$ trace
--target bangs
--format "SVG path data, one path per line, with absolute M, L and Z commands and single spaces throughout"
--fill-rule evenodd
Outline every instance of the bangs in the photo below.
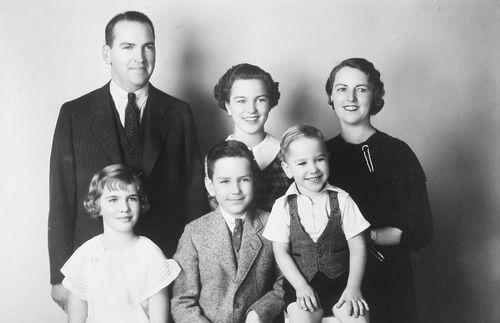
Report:
M 103 184 L 103 188 L 105 187 L 106 188 L 110 191 L 119 191 L 117 190 L 125 191 L 129 191 L 128 186 L 133 185 L 139 193 L 140 188 L 137 182 L 132 178 L 120 178 L 115 177 L 111 178 L 108 178 Z

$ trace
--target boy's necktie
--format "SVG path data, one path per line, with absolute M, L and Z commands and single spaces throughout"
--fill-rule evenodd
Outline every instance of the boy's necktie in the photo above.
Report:
M 128 93 L 128 100 L 127 105 L 125 111 L 125 133 L 130 145 L 133 147 L 135 147 L 138 139 L 140 111 L 136 104 L 136 97 L 135 93 Z
M 233 231 L 232 237 L 233 245 L 236 251 L 238 252 L 240 248 L 241 244 L 242 233 L 243 227 L 243 223 L 242 219 L 235 219 L 235 227 Z

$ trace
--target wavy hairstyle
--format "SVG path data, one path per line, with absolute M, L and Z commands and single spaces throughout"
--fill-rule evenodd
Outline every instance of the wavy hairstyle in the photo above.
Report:
M 377 114 L 383 108 L 384 104 L 383 96 L 385 95 L 384 84 L 380 79 L 381 74 L 374 66 L 371 62 L 363 58 L 348 58 L 333 68 L 327 80 L 325 87 L 328 97 L 328 103 L 334 108 L 331 98 L 335 77 L 339 70 L 345 67 L 349 67 L 357 69 L 364 73 L 368 76 L 368 81 L 373 87 L 374 93 L 370 108 L 370 114 L 373 115 Z
M 218 105 L 221 109 L 226 110 L 226 105 L 229 101 L 232 87 L 234 82 L 239 79 L 246 80 L 257 79 L 263 81 L 267 90 L 270 102 L 270 109 L 277 105 L 280 97 L 279 87 L 279 83 L 274 81 L 271 75 L 259 67 L 257 66 L 246 63 L 241 63 L 230 68 L 226 72 L 219 80 L 214 89 L 214 96 L 218 103 Z
M 132 169 L 122 164 L 115 164 L 103 168 L 93 176 L 89 186 L 89 192 L 84 202 L 84 207 L 91 217 L 96 218 L 100 216 L 100 204 L 99 200 L 102 195 L 104 188 L 106 188 L 111 191 L 122 190 L 126 190 L 129 185 L 135 186 L 140 200 L 141 214 L 142 214 L 148 211 L 150 206 L 145 191 L 144 193 L 142 182 Z

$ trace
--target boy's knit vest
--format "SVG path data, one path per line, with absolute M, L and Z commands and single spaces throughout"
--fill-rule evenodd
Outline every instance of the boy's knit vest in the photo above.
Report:
M 332 278 L 338 277 L 348 271 L 349 265 L 349 252 L 347 242 L 343 231 L 337 196 L 337 192 L 328 191 L 331 211 L 327 225 L 316 243 L 311 238 L 305 231 L 298 216 L 297 199 L 297 195 L 289 195 L 288 201 L 290 217 L 290 242 L 291 254 L 295 261 L 300 271 L 309 282 L 318 271 L 324 273 L 327 277 Z

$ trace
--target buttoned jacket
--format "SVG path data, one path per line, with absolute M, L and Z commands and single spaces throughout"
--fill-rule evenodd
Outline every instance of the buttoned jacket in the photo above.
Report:
M 102 219 L 92 219 L 84 210 L 83 203 L 93 175 L 102 168 L 111 164 L 124 163 L 116 122 L 114 109 L 108 83 L 104 86 L 70 102 L 65 103 L 61 108 L 54 135 L 50 164 L 50 198 L 48 228 L 48 237 L 52 284 L 60 283 L 63 277 L 59 270 L 75 249 L 90 238 L 103 232 Z M 158 245 L 168 257 L 172 256 L 176 249 L 177 243 L 185 224 L 207 211 L 206 193 L 203 183 L 203 174 L 196 130 L 191 110 L 188 104 L 165 93 L 150 85 L 149 94 L 144 113 L 144 146 L 141 177 L 151 205 L 150 212 L 141 216 L 135 228 L 138 234 L 145 235 Z

